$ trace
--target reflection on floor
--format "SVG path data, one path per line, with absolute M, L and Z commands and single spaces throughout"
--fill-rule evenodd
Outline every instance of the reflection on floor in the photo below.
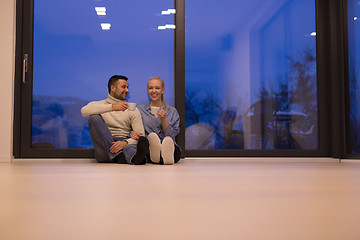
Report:
M 145 165 L 139 166 L 70 162 L 36 162 L 0 163 L 0 240 L 37 240 L 102 239 L 106 240 L 119 239 L 208 239 L 246 239 L 323 240 L 360 240 L 360 229 L 358 225 L 360 221 L 360 162 L 352 161 L 340 163 L 334 161 L 312 162 L 270 162 L 264 161 L 258 162 L 214 159 L 216 160 L 186 160 L 174 166 Z

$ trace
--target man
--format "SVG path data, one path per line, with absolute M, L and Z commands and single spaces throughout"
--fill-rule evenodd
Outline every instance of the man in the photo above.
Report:
M 127 80 L 127 76 L 115 75 L 109 79 L 108 86 L 109 95 L 107 99 L 99 101 L 94 101 L 89 103 L 81 109 L 81 114 L 85 117 L 89 117 L 89 129 L 91 138 L 93 142 L 95 153 L 95 157 L 98 162 L 107 163 L 127 163 L 137 165 L 145 164 L 147 160 L 146 156 L 149 152 L 149 145 L 148 141 L 145 137 L 143 125 L 140 113 L 137 108 L 133 111 L 128 110 L 128 104 L 125 100 L 129 92 Z M 132 131 L 140 132 L 141 136 L 138 140 L 131 139 L 128 134 Z

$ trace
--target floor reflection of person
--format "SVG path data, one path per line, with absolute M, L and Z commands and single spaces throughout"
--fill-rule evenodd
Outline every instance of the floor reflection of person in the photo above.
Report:
M 176 163 L 180 160 L 181 150 L 174 139 L 180 131 L 179 125 L 180 121 L 179 115 L 176 109 L 168 105 L 164 99 L 163 95 L 165 90 L 164 81 L 159 77 L 153 77 L 149 79 L 147 86 L 147 91 L 151 100 L 150 103 L 142 105 L 138 107 L 142 117 L 145 131 L 145 135 L 149 141 L 150 157 L 151 162 L 163 164 L 172 164 Z M 137 139 L 142 135 L 135 131 L 130 134 L 132 138 Z M 153 115 L 151 107 L 159 107 L 157 114 Z
M 146 157 L 149 152 L 149 144 L 147 138 L 141 136 L 135 140 L 128 136 L 131 130 L 144 134 L 144 130 L 140 113 L 137 108 L 133 111 L 128 110 L 128 104 L 125 100 L 129 92 L 127 80 L 127 76 L 115 75 L 108 80 L 108 98 L 104 100 L 91 102 L 82 108 L 81 112 L 84 117 L 89 117 L 89 132 L 94 145 L 95 157 L 98 162 L 127 163 L 136 165 L 145 164 L 147 161 Z

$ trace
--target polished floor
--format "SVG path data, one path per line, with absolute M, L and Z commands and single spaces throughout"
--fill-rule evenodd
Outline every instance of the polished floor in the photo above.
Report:
M 0 240 L 70 240 L 154 239 L 158 240 L 197 239 L 237 239 L 252 240 L 263 239 L 286 240 L 360 240 L 360 161 L 346 161 L 339 164 L 336 160 L 321 161 L 310 159 L 306 161 L 241 161 L 225 159 L 187 159 L 174 166 L 147 165 L 137 166 L 80 162 L 22 161 L 14 163 L 0 163 Z

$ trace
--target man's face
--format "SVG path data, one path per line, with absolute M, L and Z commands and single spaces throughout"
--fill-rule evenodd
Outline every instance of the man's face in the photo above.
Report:
M 115 83 L 116 84 L 111 86 L 111 90 L 110 95 L 115 98 L 119 100 L 126 100 L 127 94 L 129 93 L 128 84 L 126 80 L 120 79 Z

